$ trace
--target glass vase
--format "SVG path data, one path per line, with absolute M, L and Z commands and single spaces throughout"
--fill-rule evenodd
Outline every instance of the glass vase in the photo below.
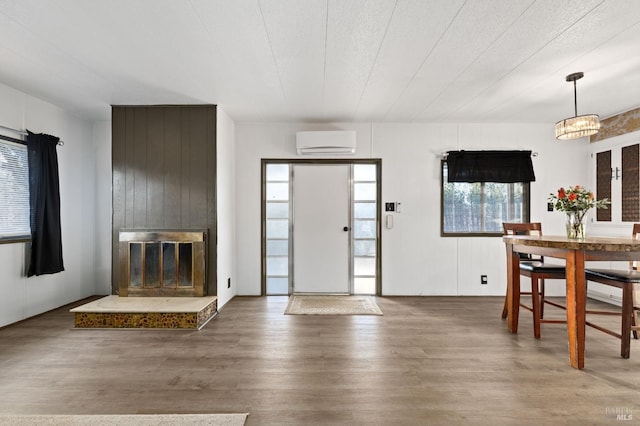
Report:
M 566 229 L 567 237 L 571 239 L 584 239 L 586 235 L 586 229 L 585 212 L 580 211 L 576 212 L 566 212 Z

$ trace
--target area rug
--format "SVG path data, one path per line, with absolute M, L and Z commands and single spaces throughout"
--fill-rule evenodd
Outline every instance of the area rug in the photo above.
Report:
M 44 426 L 126 426 L 223 426 L 244 426 L 248 413 L 241 414 L 182 414 L 116 415 L 0 415 L 0 425 L 33 426 L 31 425 Z
M 384 315 L 371 296 L 349 296 L 329 295 L 325 296 L 313 295 L 292 295 L 284 314 L 293 315 Z

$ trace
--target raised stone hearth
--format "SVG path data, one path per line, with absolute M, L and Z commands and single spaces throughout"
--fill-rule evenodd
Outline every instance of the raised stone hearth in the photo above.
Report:
M 201 329 L 217 312 L 217 300 L 216 296 L 194 297 L 122 297 L 111 295 L 69 310 L 74 314 L 74 328 L 144 328 L 167 329 Z

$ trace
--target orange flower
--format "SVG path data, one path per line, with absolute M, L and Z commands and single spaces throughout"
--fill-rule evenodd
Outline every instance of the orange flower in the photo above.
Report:
M 560 199 L 564 199 L 566 195 L 565 190 L 565 189 L 561 187 L 558 191 L 558 198 Z
M 572 192 L 568 196 L 568 200 L 571 202 L 577 200 L 577 194 L 576 194 Z
M 589 199 L 589 200 L 593 200 L 594 198 L 594 194 L 591 192 L 590 191 L 588 195 Z

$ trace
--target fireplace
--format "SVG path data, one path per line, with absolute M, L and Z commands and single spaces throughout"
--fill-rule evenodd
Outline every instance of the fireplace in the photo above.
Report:
M 204 296 L 206 276 L 206 241 L 207 233 L 203 230 L 120 230 L 119 235 L 119 296 L 166 296 L 170 297 L 189 296 Z

